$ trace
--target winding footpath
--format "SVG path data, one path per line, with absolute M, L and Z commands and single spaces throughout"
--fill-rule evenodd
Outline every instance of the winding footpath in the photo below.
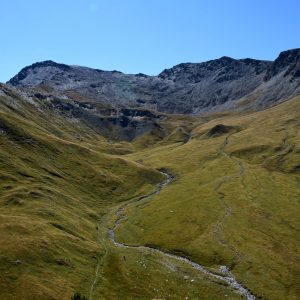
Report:
M 108 231 L 109 239 L 113 242 L 115 246 L 124 248 L 133 249 L 139 249 L 145 251 L 149 251 L 153 253 L 157 253 L 165 257 L 171 258 L 184 263 L 190 266 L 208 276 L 219 280 L 226 283 L 229 287 L 235 290 L 244 297 L 248 300 L 254 300 L 255 296 L 246 288 L 241 285 L 229 271 L 226 266 L 220 266 L 220 272 L 223 273 L 223 276 L 212 272 L 206 269 L 205 267 L 182 256 L 171 254 L 167 252 L 151 247 L 145 246 L 132 246 L 122 243 L 118 242 L 115 238 L 115 232 L 118 227 L 122 221 L 125 217 L 123 214 L 124 210 L 131 204 L 135 202 L 139 202 L 150 198 L 155 195 L 160 193 L 161 190 L 173 181 L 174 177 L 170 174 L 163 171 L 159 171 L 164 175 L 166 179 L 162 183 L 158 184 L 155 190 L 147 194 L 136 199 L 134 199 L 126 203 L 117 210 L 116 213 L 117 218 L 112 229 Z

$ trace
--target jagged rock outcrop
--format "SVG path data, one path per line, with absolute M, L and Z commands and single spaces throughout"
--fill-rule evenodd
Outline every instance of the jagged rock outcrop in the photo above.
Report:
M 283 76 L 285 77 L 289 76 L 293 77 L 291 79 L 293 80 L 300 76 L 300 49 L 296 49 L 292 50 L 286 51 L 281 52 L 279 56 L 274 62 L 268 69 L 264 79 L 267 81 L 271 79 L 273 77 L 282 72 L 284 72 Z
M 264 81 L 260 86 L 247 96 L 246 100 L 248 103 L 246 106 L 257 109 L 263 109 L 277 103 L 284 101 L 293 96 L 300 94 L 300 49 L 295 49 L 281 52 L 277 59 L 270 65 L 264 77 Z

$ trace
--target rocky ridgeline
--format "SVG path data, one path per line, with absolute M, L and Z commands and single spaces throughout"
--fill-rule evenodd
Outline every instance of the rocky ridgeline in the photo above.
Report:
M 108 109 L 133 108 L 139 107 L 156 110 L 161 112 L 186 114 L 191 113 L 200 113 L 212 111 L 259 109 L 267 107 L 300 93 L 300 48 L 282 52 L 274 62 L 257 60 L 248 58 L 237 60 L 229 57 L 225 57 L 201 63 L 184 63 L 165 70 L 157 76 L 148 76 L 144 74 L 126 74 L 116 71 L 105 71 L 77 66 L 70 66 L 49 61 L 40 62 L 24 68 L 7 83 L 14 86 L 24 88 L 33 88 L 41 94 L 49 93 L 58 98 L 69 99 Z

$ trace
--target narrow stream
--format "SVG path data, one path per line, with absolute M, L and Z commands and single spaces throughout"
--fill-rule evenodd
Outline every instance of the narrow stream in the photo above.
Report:
M 160 193 L 163 188 L 173 181 L 174 177 L 170 174 L 163 171 L 160 171 L 166 178 L 162 183 L 158 184 L 154 191 L 128 202 L 119 208 L 116 212 L 117 219 L 116 220 L 113 228 L 109 230 L 108 234 L 111 241 L 118 247 L 126 248 L 131 249 L 139 249 L 161 254 L 162 255 L 185 263 L 191 266 L 195 269 L 209 276 L 217 279 L 224 282 L 233 289 L 235 290 L 249 300 L 254 300 L 255 296 L 246 288 L 236 281 L 235 277 L 231 274 L 226 266 L 220 266 L 220 271 L 223 275 L 216 274 L 208 270 L 203 266 L 192 261 L 185 257 L 168 253 L 158 249 L 146 246 L 132 246 L 121 243 L 115 240 L 115 232 L 118 227 L 123 219 L 126 217 L 121 215 L 127 207 L 134 202 L 139 202 L 147 199 L 155 195 Z

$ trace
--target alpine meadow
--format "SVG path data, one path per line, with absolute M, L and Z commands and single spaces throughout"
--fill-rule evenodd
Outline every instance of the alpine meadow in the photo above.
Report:
M 158 75 L 113 71 L 75 65 L 54 59 L 54 46 L 46 43 L 33 18 L 23 26 L 30 40 L 34 24 L 37 42 L 31 46 L 32 55 L 40 51 L 46 59 L 26 65 L 0 86 L 0 300 L 38 300 L 157 299 L 192 300 L 253 299 L 288 300 L 300 298 L 300 48 L 281 49 L 275 59 L 235 58 L 227 56 L 195 63 L 180 63 L 161 71 Z M 119 53 L 128 51 L 125 41 L 133 36 L 142 44 L 144 40 L 139 30 L 155 31 L 157 40 L 172 27 L 165 24 L 171 17 L 156 10 L 158 23 L 148 23 L 145 0 L 143 29 L 135 27 L 121 38 Z M 107 7 L 113 7 L 110 13 L 125 14 L 125 8 L 117 1 L 92 1 L 89 7 L 90 19 L 81 19 L 100 30 L 98 40 L 103 29 L 97 22 Z M 92 37 L 74 25 L 78 40 L 73 55 L 79 55 L 79 48 Z M 187 28 L 204 21 L 196 19 L 185 26 L 174 9 L 184 5 L 177 0 L 171 8 L 177 23 Z M 105 29 L 108 35 L 117 27 L 125 32 L 129 25 L 114 18 Z M 56 37 L 61 52 L 74 37 L 68 35 L 65 22 L 61 34 L 65 34 L 66 44 Z M 60 13 L 64 12 L 67 23 L 75 9 L 70 2 L 67 10 L 58 13 L 57 22 L 61 22 Z M 29 53 L 25 43 L 16 58 L 17 63 Z M 174 25 L 174 36 L 183 34 L 183 28 Z M 140 17 L 128 7 L 129 18 Z M 108 38 L 103 34 L 103 52 Z M 242 42 L 233 46 L 244 50 Z M 163 23 L 161 34 L 156 27 Z M 3 61 L 10 51 L 4 50 Z M 38 4 L 46 10 L 49 4 Z M 3 43 L 8 39 L 4 29 Z M 138 49 L 132 55 L 139 59 Z M 49 41 L 54 37 L 47 30 Z M 188 21 L 183 9 L 183 20 Z M 82 0 L 73 3 L 76 8 Z M 159 4 L 165 13 L 165 4 Z M 177 53 L 175 47 L 170 59 Z M 197 37 L 192 29 L 191 36 Z M 139 10 L 143 4 L 136 4 Z

